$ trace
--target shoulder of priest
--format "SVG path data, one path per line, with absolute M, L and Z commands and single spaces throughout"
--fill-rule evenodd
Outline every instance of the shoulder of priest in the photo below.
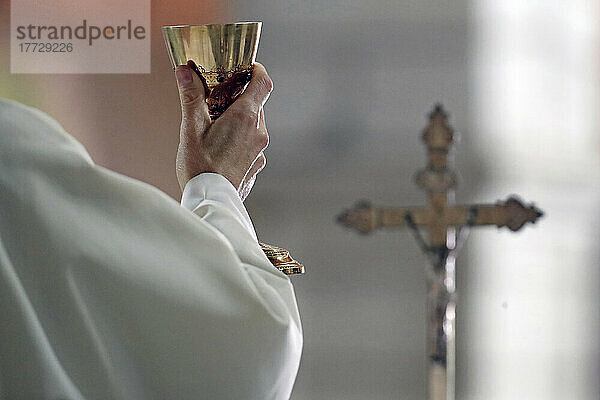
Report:
M 219 174 L 201 174 L 190 181 L 184 191 L 181 205 L 156 188 L 95 165 L 83 147 L 55 121 L 40 111 L 0 98 L 0 309 L 0 398 L 95 399 L 289 399 L 302 350 L 302 331 L 293 288 L 288 278 L 272 266 L 258 245 L 252 222 L 234 187 Z

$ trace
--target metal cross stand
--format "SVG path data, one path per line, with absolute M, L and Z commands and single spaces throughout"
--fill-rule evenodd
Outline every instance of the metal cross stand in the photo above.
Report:
M 453 205 L 452 200 L 457 181 L 455 173 L 449 168 L 447 158 L 453 142 L 453 132 L 447 121 L 447 115 L 440 104 L 429 115 L 430 122 L 421 136 L 428 153 L 428 166 L 417 173 L 416 183 L 428 193 L 430 205 L 423 207 L 391 208 L 376 208 L 367 203 L 360 203 L 354 208 L 343 212 L 338 219 L 341 224 L 367 234 L 379 228 L 390 227 L 408 227 L 413 231 L 420 246 L 427 258 L 428 304 L 428 321 L 427 336 L 429 400 L 455 400 L 455 258 L 457 247 L 457 236 L 462 238 L 469 226 L 497 225 L 517 232 L 527 222 L 534 222 L 544 214 L 533 205 L 525 206 L 515 195 L 491 205 Z M 421 234 L 420 228 L 428 229 L 428 242 Z

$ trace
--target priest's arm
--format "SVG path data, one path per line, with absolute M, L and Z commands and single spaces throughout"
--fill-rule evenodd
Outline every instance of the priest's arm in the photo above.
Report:
M 123 399 L 289 399 L 300 358 L 302 334 L 293 288 L 287 277 L 274 268 L 262 253 L 242 201 L 261 166 L 260 148 L 250 159 L 239 156 L 247 171 L 243 174 L 222 164 L 194 173 L 193 168 L 177 171 L 184 190 L 182 206 L 155 188 L 95 165 L 84 149 L 53 120 L 39 111 L 0 99 L 0 310 L 0 398 Z M 259 101 L 254 113 L 260 119 L 263 99 L 246 99 L 234 113 Z M 182 100 L 198 101 L 183 87 Z

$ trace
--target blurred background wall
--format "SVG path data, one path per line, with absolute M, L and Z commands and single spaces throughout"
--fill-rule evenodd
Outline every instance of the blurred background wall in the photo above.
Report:
M 9 75 L 9 1 L 0 0 L 0 95 L 42 108 L 85 145 L 97 163 L 156 186 L 175 198 L 180 196 L 173 167 L 179 127 L 178 93 L 159 30 L 161 25 L 259 20 L 265 22 L 257 59 L 266 66 L 276 86 L 265 110 L 272 143 L 267 152 L 268 163 L 246 203 L 261 239 L 286 246 L 307 266 L 308 275 L 293 278 L 304 325 L 306 347 L 292 400 L 425 399 L 425 285 L 422 256 L 409 231 L 381 232 L 362 238 L 335 225 L 334 216 L 363 197 L 382 205 L 422 205 L 426 199 L 412 182 L 413 173 L 426 162 L 419 136 L 433 103 L 442 101 L 461 140 L 454 155 L 461 178 L 456 202 L 493 202 L 515 192 L 547 211 L 540 223 L 517 234 L 493 228 L 474 229 L 458 259 L 458 399 L 597 399 L 600 395 L 600 311 L 600 251 L 600 7 L 598 1 L 459 0 L 451 2 L 428 0 L 344 0 L 152 1 L 152 74 L 144 75 Z

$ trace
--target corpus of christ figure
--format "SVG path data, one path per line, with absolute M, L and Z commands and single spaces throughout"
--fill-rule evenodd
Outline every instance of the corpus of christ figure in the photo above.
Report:
M 544 214 L 533 205 L 524 205 L 515 195 L 494 204 L 452 205 L 453 192 L 457 184 L 456 175 L 448 165 L 448 155 L 454 142 L 453 130 L 448 123 L 448 116 L 439 103 L 429 115 L 429 123 L 422 135 L 428 154 L 428 165 L 416 174 L 416 183 L 428 193 L 429 205 L 422 207 L 404 207 L 382 208 L 374 207 L 363 201 L 353 208 L 345 211 L 337 218 L 340 223 L 363 234 L 367 234 L 377 229 L 407 227 L 412 230 L 422 250 L 427 255 L 428 307 L 428 319 L 427 338 L 429 394 L 429 400 L 455 400 L 455 256 L 457 231 L 466 227 L 493 225 L 517 231 L 528 222 L 534 223 Z M 428 241 L 421 234 L 421 229 L 428 230 Z

